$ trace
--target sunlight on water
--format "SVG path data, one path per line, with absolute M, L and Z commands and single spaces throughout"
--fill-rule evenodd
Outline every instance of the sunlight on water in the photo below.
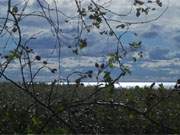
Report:
M 145 87 L 150 87 L 153 82 L 120 82 L 115 84 L 115 88 L 129 88 L 138 86 L 141 87 L 141 88 L 147 86 Z M 154 88 L 158 88 L 160 84 L 164 84 L 162 85 L 166 88 L 174 88 L 174 87 L 176 83 L 174 82 L 156 82 L 154 86 Z M 84 84 L 83 82 L 84 86 L 93 86 L 98 84 L 95 82 L 84 82 Z M 103 83 L 99 83 L 102 84 L 103 87 L 105 84 L 106 83 L 101 82 Z
M 130 88 L 135 87 L 137 86 L 142 88 L 145 87 L 149 87 L 154 83 L 152 82 L 118 82 L 120 83 L 116 83 L 115 86 L 114 84 L 115 88 Z M 153 88 L 157 88 L 160 86 L 158 85 L 164 84 L 162 85 L 166 88 L 174 88 L 174 87 L 176 83 L 174 82 L 156 82 L 154 86 L 153 87 Z M 105 85 L 105 83 L 103 82 L 99 82 L 97 85 L 97 82 L 82 82 L 82 83 L 85 87 L 89 86 L 93 86 L 100 85 L 100 87 L 106 86 Z M 52 83 L 50 82 L 46 83 L 49 85 Z M 68 83 L 59 83 L 61 84 L 65 84 L 65 85 Z M 76 83 L 70 83 L 72 85 Z

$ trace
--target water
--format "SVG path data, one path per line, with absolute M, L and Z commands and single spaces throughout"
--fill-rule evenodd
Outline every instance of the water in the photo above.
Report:
M 137 86 L 141 88 L 146 87 L 144 86 L 149 87 L 151 86 L 153 82 L 118 82 L 120 83 L 116 83 L 115 86 L 114 84 L 115 88 L 133 88 Z M 158 88 L 159 86 L 159 85 L 163 84 L 164 87 L 168 89 L 170 89 L 174 88 L 174 87 L 176 83 L 177 82 L 155 82 L 155 84 L 153 88 Z M 97 84 L 97 82 L 82 82 L 82 83 L 85 87 L 90 86 L 96 86 Z M 104 82 L 100 82 L 98 83 L 102 86 L 101 87 L 105 86 L 105 83 Z M 51 84 L 50 82 L 46 84 Z M 69 83 L 72 84 L 76 84 L 74 83 Z M 66 84 L 68 83 L 64 83 L 62 84 Z
M 115 88 L 132 88 L 137 86 L 142 88 L 146 86 L 146 87 L 150 87 L 151 86 L 153 82 L 118 82 L 120 83 L 116 83 L 115 86 L 114 84 Z M 174 82 L 156 82 L 153 88 L 158 88 L 159 86 L 159 85 L 163 84 L 164 87 L 168 89 L 170 89 L 174 88 L 174 87 L 176 83 Z M 95 82 L 84 82 L 84 84 L 83 82 L 84 86 L 94 86 L 98 84 Z M 102 82 L 103 83 L 99 83 L 103 86 L 106 84 Z

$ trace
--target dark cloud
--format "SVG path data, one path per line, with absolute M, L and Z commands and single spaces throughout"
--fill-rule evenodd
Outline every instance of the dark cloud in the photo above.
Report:
M 150 59 L 155 60 L 161 60 L 168 59 L 168 55 L 169 51 L 168 49 L 164 49 L 157 48 L 153 49 L 153 50 L 149 52 L 149 55 Z
M 178 29 L 174 32 L 179 33 L 180 33 L 180 29 Z
M 46 36 L 42 37 L 37 37 L 37 39 L 33 40 L 32 39 L 30 43 L 29 46 L 30 47 L 34 49 L 51 49 L 55 48 L 56 40 L 54 38 L 50 37 L 44 37 Z
M 150 29 L 152 30 L 150 31 L 158 31 L 162 30 L 162 26 L 158 25 L 152 24 Z
M 173 45 L 172 43 L 173 47 L 174 45 L 174 50 L 180 50 L 180 35 L 175 36 L 172 40 Z
M 180 43 L 180 35 L 176 36 L 172 39 L 177 43 Z
M 142 34 L 141 36 L 144 38 L 155 38 L 159 36 L 159 34 L 155 31 L 150 31 L 152 32 L 147 32 Z
M 179 74 L 172 76 L 169 71 L 170 70 L 164 70 L 167 68 L 143 68 L 139 65 L 144 62 L 142 61 L 139 63 L 134 63 L 131 70 L 132 72 L 133 73 L 129 76 L 124 76 L 126 77 L 122 80 L 131 81 L 144 81 L 142 80 L 149 81 L 176 81 L 176 80 L 179 76 Z M 173 68 L 175 67 L 171 67 L 169 68 L 173 70 L 177 70 Z
M 180 53 L 178 53 L 174 56 L 177 58 L 180 58 Z
M 159 36 L 159 32 L 162 31 L 162 26 L 158 25 L 152 24 L 149 30 L 148 31 L 148 32 L 143 33 L 141 36 L 144 38 L 155 38 Z
M 47 22 L 48 21 L 43 18 L 34 16 L 34 17 L 25 18 L 20 22 L 22 26 L 26 27 L 30 27 L 36 30 L 36 28 L 45 28 L 50 27 L 49 23 Z
M 59 57 L 58 50 L 59 49 L 35 49 L 35 52 L 39 55 L 44 58 L 58 58 Z M 73 54 L 72 49 L 66 47 L 62 47 L 64 48 L 61 48 L 61 58 L 70 57 L 71 56 L 75 56 L 75 54 Z
M 94 56 L 98 57 L 105 56 L 116 51 L 116 46 L 114 44 L 110 44 L 106 43 L 107 44 L 100 44 L 97 46 L 93 46 L 85 49 L 83 53 L 85 57 L 86 56 Z

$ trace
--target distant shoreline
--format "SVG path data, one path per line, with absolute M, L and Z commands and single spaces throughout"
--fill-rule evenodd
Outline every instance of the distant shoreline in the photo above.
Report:
M 162 83 L 163 85 L 163 87 L 168 89 L 170 89 L 168 88 L 173 89 L 176 84 L 176 82 L 150 82 L 151 81 L 143 82 L 127 82 L 123 81 L 125 82 L 118 82 L 114 84 L 114 87 L 117 88 L 135 88 L 137 86 L 141 88 L 148 87 L 149 87 L 154 83 L 155 83 L 153 87 L 154 88 L 159 88 Z M 84 85 L 86 87 L 91 86 L 95 86 L 99 85 L 99 87 L 104 87 L 106 83 L 104 82 L 80 82 L 80 84 Z M 51 82 L 34 82 L 34 84 L 43 84 L 50 85 L 54 82 L 53 81 Z M 58 81 L 54 84 L 58 85 L 58 84 L 62 85 L 66 85 L 69 83 L 65 82 L 61 82 L 59 83 Z M 69 82 L 70 85 L 74 85 L 77 83 L 73 82 Z M 9 83 L 7 82 L 0 82 L 1 84 L 5 83 Z

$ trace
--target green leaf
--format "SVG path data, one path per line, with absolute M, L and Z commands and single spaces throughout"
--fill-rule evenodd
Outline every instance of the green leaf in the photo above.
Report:
M 51 70 L 51 73 L 56 73 L 58 71 L 56 70 L 58 69 L 54 68 L 49 70 Z
M 141 47 L 142 42 L 141 41 L 137 42 L 135 41 L 131 43 L 128 44 L 132 47 L 130 48 L 135 48 L 136 49 Z
M 129 119 L 134 119 L 134 116 L 131 112 L 129 115 Z
M 12 13 L 15 14 L 18 12 L 18 7 L 16 6 L 15 5 L 12 9 Z
M 72 52 L 77 55 L 79 54 L 79 52 L 77 48 L 75 49 L 73 49 Z
M 86 9 L 84 8 L 83 7 L 81 11 L 79 11 L 80 15 L 84 16 L 88 15 L 86 13 Z
M 139 52 L 138 55 L 140 58 L 143 58 L 143 52 Z
M 64 107 L 65 106 L 62 105 L 58 106 L 57 111 L 59 112 L 63 112 L 64 111 Z
M 133 61 L 136 62 L 137 60 L 137 58 L 135 57 L 133 57 Z
M 131 74 L 131 72 L 128 66 L 124 65 L 122 68 L 124 73 L 127 74 Z
M 8 60 L 13 60 L 20 57 L 21 56 L 20 52 L 19 52 L 15 50 L 14 51 L 10 51 L 10 52 L 5 58 Z
M 162 2 L 160 0 L 156 0 L 157 5 L 161 7 L 162 7 Z
M 104 71 L 104 77 L 103 77 L 105 82 L 111 83 L 112 79 L 110 75 L 110 72 Z
M 98 68 L 99 68 L 99 64 L 97 63 L 95 63 L 95 67 Z
M 36 116 L 33 116 L 32 118 L 32 122 L 34 126 L 40 125 L 41 123 L 40 119 Z
M 86 47 L 87 47 L 87 43 L 86 39 L 81 39 L 79 45 L 80 49 L 82 49 Z
M 109 67 L 111 68 L 115 68 L 114 67 L 113 63 L 109 63 Z
M 163 84 L 159 84 L 159 88 L 162 89 L 164 89 L 164 85 Z
M 135 6 L 136 4 L 143 5 L 145 3 L 143 1 L 139 0 L 135 0 L 135 4 L 134 2 Z
M 18 30 L 17 27 L 13 27 L 12 32 L 14 32 L 14 33 Z
M 109 33 L 110 36 L 113 36 L 114 32 L 115 31 L 110 30 Z
M 112 68 L 113 68 L 115 63 L 117 62 L 119 58 L 117 53 L 113 53 L 109 55 L 108 64 L 109 67 Z
M 35 55 L 35 59 L 39 61 L 41 60 L 41 58 L 38 54 L 36 57 Z
M 119 24 L 121 25 L 117 25 L 116 28 L 123 28 L 121 29 L 125 28 L 125 24 Z
M 57 129 L 52 129 L 54 130 L 50 131 L 50 133 L 55 134 L 70 134 L 68 130 L 64 128 L 55 128 Z

